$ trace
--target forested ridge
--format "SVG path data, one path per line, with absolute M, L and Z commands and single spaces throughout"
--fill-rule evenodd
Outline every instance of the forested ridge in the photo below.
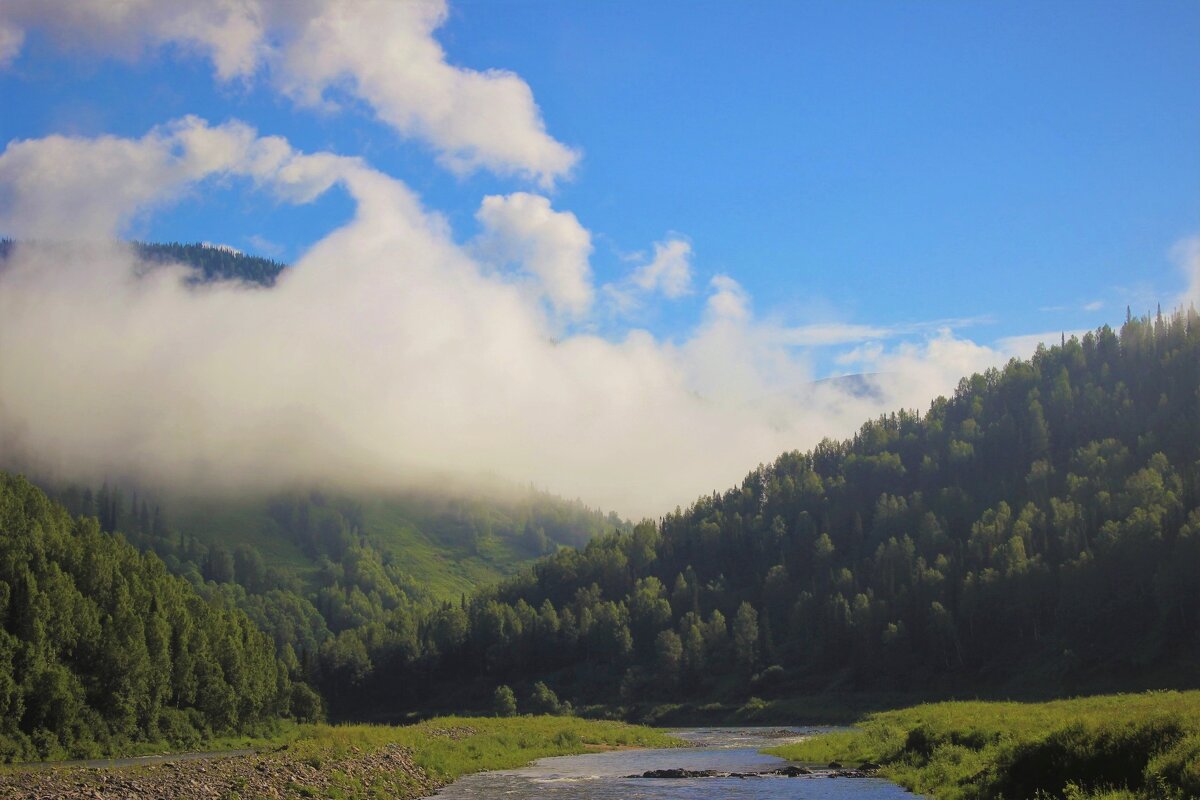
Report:
M 320 703 L 307 687 L 293 682 L 270 641 L 243 613 L 216 596 L 202 597 L 185 581 L 170 574 L 161 560 L 101 531 L 96 518 L 72 518 L 24 478 L 0 475 L 0 760 L 123 752 L 142 742 L 192 746 L 215 735 L 257 731 L 296 709 L 302 716 L 315 716 Z
M 363 684 L 363 697 L 389 691 L 406 703 L 403 685 L 425 694 L 461 684 L 526 686 L 537 680 L 578 703 L 632 703 L 644 700 L 848 689 L 1007 685 L 1015 680 L 1057 692 L 1096 682 L 1133 686 L 1165 674 L 1172 683 L 1195 683 L 1200 645 L 1200 410 L 1200 322 L 1194 309 L 1168 316 L 1127 320 L 1118 333 L 1107 327 L 961 381 L 953 397 L 936 399 L 926 414 L 903 410 L 867 423 L 850 441 L 824 441 L 809 452 L 791 452 L 751 472 L 740 485 L 621 534 L 597 538 L 581 550 L 561 550 L 517 577 L 460 604 L 446 604 L 425 621 L 419 657 L 392 660 L 385 681 Z
M 198 273 L 197 280 L 203 282 L 222 280 L 237 280 L 271 287 L 286 265 L 275 260 L 243 253 L 227 247 L 196 243 L 150 243 L 137 241 L 131 243 L 138 257 L 145 261 L 153 263 L 180 263 L 191 267 Z

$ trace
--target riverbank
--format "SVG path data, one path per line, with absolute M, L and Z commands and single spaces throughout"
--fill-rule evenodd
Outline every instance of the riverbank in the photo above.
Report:
M 911 694 L 876 692 L 814 694 L 771 699 L 753 697 L 743 700 L 676 703 L 637 704 L 619 707 L 590 706 L 579 710 L 585 716 L 625 720 L 632 723 L 662 727 L 770 725 L 791 725 L 800 722 L 817 725 L 849 725 L 872 713 L 906 707 L 934 699 L 946 699 Z
M 289 741 L 276 743 L 252 755 L 230 756 L 101 769 L 78 766 L 9 766 L 0 771 L 0 796 L 31 800 L 138 797 L 147 800 L 261 798 L 282 799 L 324 797 L 402 800 L 427 795 L 466 773 L 517 767 L 548 756 L 577 754 L 604 747 L 667 747 L 680 744 L 662 731 L 622 723 L 561 717 L 470 718 L 446 717 L 404 727 L 363 725 L 301 726 L 289 733 Z
M 850 730 L 764 751 L 791 760 L 814 763 L 871 761 L 883 765 L 880 774 L 915 792 L 947 800 L 981 800 L 985 798 L 1041 796 L 1071 800 L 1178 800 L 1200 797 L 1200 691 L 1170 692 L 1099 696 L 1037 703 L 997 702 L 945 702 L 871 714 Z

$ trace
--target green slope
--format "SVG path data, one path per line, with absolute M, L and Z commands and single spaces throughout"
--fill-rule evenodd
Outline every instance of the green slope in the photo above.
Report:
M 462 594 L 516 573 L 522 567 L 557 547 L 580 545 L 599 533 L 625 528 L 625 522 L 547 494 L 525 489 L 503 499 L 482 497 L 466 492 L 443 495 L 428 494 L 337 496 L 335 501 L 352 510 L 353 531 L 379 552 L 383 560 L 395 566 L 402 586 L 410 593 L 437 600 L 458 598 Z M 310 589 L 319 587 L 319 555 L 303 544 L 303 533 L 271 513 L 281 494 L 236 498 L 185 498 L 166 501 L 171 529 L 208 547 L 215 546 L 232 550 L 241 544 L 256 549 L 268 567 Z

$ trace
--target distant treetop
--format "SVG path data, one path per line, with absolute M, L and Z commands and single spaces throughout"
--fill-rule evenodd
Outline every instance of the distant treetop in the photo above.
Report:
M 204 283 L 227 280 L 241 281 L 268 287 L 273 286 L 278 276 L 288 265 L 268 258 L 246 254 L 232 248 L 204 243 L 154 243 L 134 241 L 130 243 L 141 260 L 157 264 L 178 263 L 189 267 L 197 272 L 193 282 Z M 8 259 L 18 241 L 7 238 L 0 238 L 0 263 Z

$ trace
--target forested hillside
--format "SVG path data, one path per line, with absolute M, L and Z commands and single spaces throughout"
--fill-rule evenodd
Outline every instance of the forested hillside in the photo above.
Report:
M 1198 682 L 1200 620 L 1200 318 L 1191 310 L 1166 318 L 1129 319 L 1118 334 L 1107 327 L 962 381 L 953 397 L 936 399 L 926 414 L 903 410 L 868 423 L 849 441 L 824 441 L 810 452 L 790 452 L 750 473 L 739 487 L 709 496 L 629 533 L 595 539 L 581 551 L 563 550 L 464 606 L 444 605 L 424 626 L 419 655 L 391 659 L 386 682 L 362 686 L 363 697 L 400 685 L 427 692 L 459 682 L 528 684 L 539 678 L 575 701 L 611 703 L 735 693 L 944 686 L 1032 685 L 1055 691 L 1092 683 Z
M 396 649 L 413 657 L 419 652 L 418 626 L 443 599 L 458 601 L 467 593 L 515 573 L 524 564 L 564 546 L 575 547 L 602 533 L 628 528 L 620 519 L 533 489 L 513 490 L 507 496 L 451 491 L 358 497 L 319 491 L 281 493 L 267 497 L 233 498 L 216 497 L 163 501 L 105 485 L 99 488 L 57 487 L 52 492 L 72 515 L 95 517 L 102 532 L 119 534 L 139 549 L 157 554 L 173 574 L 184 577 L 200 592 L 242 610 L 275 640 L 277 655 L 293 674 L 303 676 L 333 701 L 375 672 L 377 662 Z
M 254 731 L 293 711 L 307 718 L 319 713 L 319 703 L 312 691 L 292 679 L 269 639 L 244 614 L 215 594 L 204 598 L 185 581 L 171 575 L 161 560 L 101 531 L 95 518 L 73 518 L 26 480 L 0 473 L 0 760 L 127 751 L 141 742 L 189 746 L 215 735 Z

